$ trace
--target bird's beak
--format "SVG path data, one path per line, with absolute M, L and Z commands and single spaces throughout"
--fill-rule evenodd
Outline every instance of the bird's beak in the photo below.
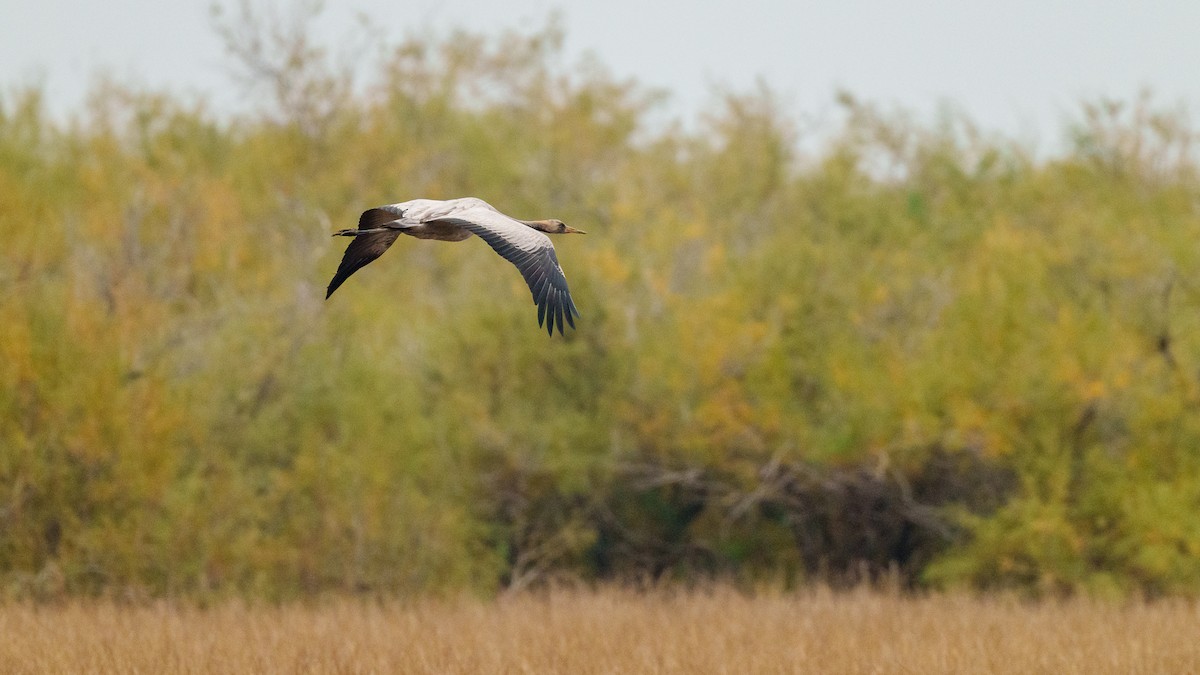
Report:
M 567 226 L 564 225 L 564 233 L 571 233 L 586 234 L 585 231 Z

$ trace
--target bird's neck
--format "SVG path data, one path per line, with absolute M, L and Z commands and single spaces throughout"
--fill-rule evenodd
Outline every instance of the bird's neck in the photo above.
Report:
M 533 229 L 545 232 L 551 232 L 551 224 L 546 220 L 523 220 L 517 219 L 522 223 Z

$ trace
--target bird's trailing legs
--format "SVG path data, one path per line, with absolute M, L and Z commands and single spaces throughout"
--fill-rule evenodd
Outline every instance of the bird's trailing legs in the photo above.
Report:
M 340 236 L 348 236 L 353 237 L 363 235 L 390 231 L 394 231 L 394 228 L 380 227 L 381 228 L 359 229 L 346 229 L 340 230 L 332 234 L 333 237 Z

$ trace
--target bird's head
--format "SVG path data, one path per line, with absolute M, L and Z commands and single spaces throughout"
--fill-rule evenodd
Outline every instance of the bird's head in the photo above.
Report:
M 566 225 L 563 221 L 556 219 L 547 219 L 538 221 L 525 221 L 531 226 L 541 231 L 554 234 L 571 233 L 586 234 L 586 232 Z
M 559 233 L 571 233 L 586 234 L 585 231 L 570 227 L 560 220 L 555 219 L 551 221 L 555 224 L 556 230 Z

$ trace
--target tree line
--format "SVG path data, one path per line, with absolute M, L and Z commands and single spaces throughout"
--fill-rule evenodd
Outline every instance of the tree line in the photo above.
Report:
M 40 88 L 7 88 L 0 101 L 0 445 L 0 585 L 8 598 L 72 595 L 297 597 L 321 593 L 489 592 L 566 581 L 633 583 L 851 584 L 891 577 L 912 588 L 1017 589 L 1027 593 L 1193 594 L 1200 590 L 1200 260 L 1200 185 L 1188 117 L 1145 98 L 1082 103 L 1059 152 L 1046 153 L 981 129 L 951 110 L 931 121 L 840 94 L 836 127 L 813 141 L 769 89 L 719 93 L 696 127 L 660 121 L 662 95 L 590 63 L 564 64 L 561 30 L 405 40 L 380 46 L 378 64 L 359 81 L 295 24 L 264 22 L 246 8 L 222 33 L 259 108 L 229 116 L 181 95 L 103 82 L 67 121 L 48 115 Z M 591 234 L 558 245 L 582 318 L 564 340 L 539 332 L 523 281 L 484 245 L 402 241 L 326 303 L 322 293 L 344 245 L 328 236 L 377 203 L 470 195 L 524 218 L 556 217 Z

